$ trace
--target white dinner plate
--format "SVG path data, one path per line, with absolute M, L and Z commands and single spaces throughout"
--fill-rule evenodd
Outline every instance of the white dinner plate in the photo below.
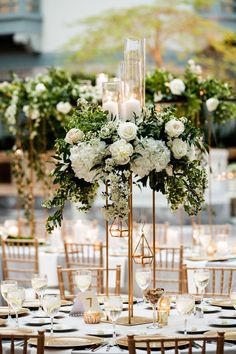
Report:
M 72 327 L 59 324 L 55 324 L 53 327 L 53 331 L 56 332 L 73 332 L 79 330 L 77 329 Z M 51 325 L 46 325 L 48 326 L 44 326 L 43 329 L 44 329 L 48 332 L 50 332 L 51 328 Z
M 219 318 L 224 319 L 236 319 L 236 311 L 227 311 L 226 313 L 226 310 L 221 316 L 220 314 Z
M 33 326 L 40 326 L 47 325 L 51 323 L 50 318 L 31 318 L 27 323 L 26 321 L 26 325 Z
M 86 332 L 86 335 L 101 337 L 112 337 L 113 333 L 113 330 L 110 328 L 105 328 L 103 329 L 94 329 L 94 330 L 92 329 Z
M 187 334 L 191 334 L 192 335 L 197 334 L 195 335 L 199 334 L 202 334 L 208 331 L 209 331 L 209 327 L 205 326 L 200 327 L 196 327 L 192 326 L 193 327 L 189 327 L 187 330 Z M 184 332 L 184 330 L 180 330 L 177 332 L 183 334 Z
M 229 319 L 216 319 L 208 325 L 211 325 L 209 326 L 218 327 L 226 328 L 229 327 L 235 327 L 236 329 L 236 318 L 235 320 Z
M 204 305 L 203 308 L 203 312 L 206 313 L 213 313 L 220 312 L 222 310 L 221 307 L 214 306 Z

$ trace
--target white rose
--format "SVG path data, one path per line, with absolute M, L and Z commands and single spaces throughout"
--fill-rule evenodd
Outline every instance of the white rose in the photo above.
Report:
M 67 132 L 65 139 L 65 140 L 67 143 L 73 145 L 71 144 L 76 144 L 83 139 L 84 135 L 84 134 L 80 129 L 72 128 L 71 130 Z
M 130 122 L 123 122 L 125 123 L 121 123 L 118 128 L 118 131 L 117 131 L 120 138 L 125 140 L 128 142 L 135 139 L 135 136 L 136 138 L 138 128 L 134 123 Z
M 178 139 L 174 139 L 172 145 L 171 149 L 175 158 L 178 159 L 180 159 L 187 154 L 188 150 L 188 146 L 186 142 L 181 139 L 177 138 Z
M 41 93 L 45 92 L 46 90 L 46 86 L 42 83 L 38 83 L 35 88 L 36 93 L 40 94 Z
M 184 127 L 185 129 L 183 122 L 179 120 L 173 119 L 172 119 L 166 123 L 165 126 L 165 132 L 171 137 L 177 138 L 178 137 L 184 132 Z
M 170 81 L 169 85 L 170 91 L 171 89 L 172 94 L 177 95 L 181 95 L 185 90 L 185 86 L 184 82 L 180 79 L 172 79 L 174 80 Z
M 71 104 L 68 102 L 59 102 L 56 107 L 56 108 L 58 111 L 59 112 L 63 114 L 68 114 L 72 108 Z
M 217 98 L 211 97 L 213 98 L 209 98 L 206 102 L 206 105 L 209 112 L 215 111 L 217 108 L 219 104 L 219 100 Z
M 169 164 L 168 164 L 165 169 L 168 176 L 173 176 L 173 165 Z
M 109 148 L 113 158 L 115 162 L 119 165 L 123 165 L 127 164 L 130 160 L 130 156 L 131 156 L 133 152 L 133 148 L 131 144 L 126 142 L 124 139 L 121 139 L 112 144 Z
M 40 117 L 40 112 L 36 109 L 31 109 L 33 110 L 29 111 L 29 117 L 34 120 Z

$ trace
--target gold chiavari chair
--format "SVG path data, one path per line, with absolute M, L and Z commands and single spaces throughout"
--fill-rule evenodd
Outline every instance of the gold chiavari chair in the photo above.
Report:
M 39 269 L 38 254 L 38 246 L 39 248 L 38 240 L 9 239 L 5 240 L 2 239 L 2 261 L 3 275 L 3 279 L 8 280 L 16 280 L 21 283 L 26 283 L 31 281 L 30 278 L 27 278 L 27 274 L 38 273 Z
M 207 354 L 208 352 L 206 348 L 208 342 L 215 342 L 216 346 L 215 351 L 211 349 L 212 354 L 224 354 L 224 332 L 218 332 L 217 335 L 207 336 L 197 336 L 171 337 L 156 337 L 148 338 L 131 335 L 127 335 L 128 341 L 128 346 L 129 354 L 136 354 L 136 351 L 141 345 L 143 350 L 148 354 L 150 354 L 153 352 L 152 349 L 160 348 L 160 353 L 163 354 L 169 352 L 169 345 L 173 346 L 173 350 L 174 354 L 179 354 L 179 345 L 184 342 L 185 342 L 188 347 L 186 349 L 186 354 L 192 354 L 194 351 L 196 341 L 199 347 L 198 352 L 200 354 Z
M 69 300 L 75 297 L 78 290 L 75 284 L 75 276 L 78 270 L 82 269 L 80 268 L 75 269 L 69 268 L 63 268 L 60 266 L 58 266 L 57 269 L 59 288 L 61 299 Z M 106 268 L 100 267 L 85 268 L 91 271 L 92 275 L 92 282 L 90 288 L 95 290 L 97 294 L 104 294 L 106 285 Z M 121 271 L 119 265 L 117 265 L 116 268 L 108 268 L 109 278 L 111 275 L 115 282 L 115 287 L 111 290 L 109 286 L 109 293 L 113 293 L 116 295 L 120 295 L 120 277 Z M 69 290 L 69 294 L 67 294 L 67 289 Z
M 183 280 L 184 276 L 183 269 L 183 245 L 177 248 L 173 247 L 167 247 L 161 246 L 156 248 L 156 286 L 166 288 L 166 284 L 168 287 L 167 292 L 184 293 Z
M 204 267 L 204 270 L 208 270 L 210 274 L 209 281 L 207 288 L 205 290 L 204 295 L 210 297 L 229 297 L 232 286 L 232 285 L 236 280 L 236 268 L 210 267 Z M 186 267 L 186 265 L 184 265 L 184 282 L 186 285 L 186 292 L 190 291 L 188 281 L 189 275 L 192 280 L 193 278 L 193 272 L 196 270 L 201 269 L 203 268 L 194 268 Z M 191 272 L 190 274 L 188 273 Z
M 207 224 L 195 224 L 195 222 L 192 226 L 192 232 L 193 242 L 195 242 L 195 234 L 197 238 L 200 234 L 212 235 L 212 240 L 215 241 L 215 242 L 220 240 L 220 237 L 224 236 L 226 238 L 229 236 L 230 232 L 230 225 L 228 224 L 211 224 L 213 225 Z
M 76 243 L 68 242 L 64 241 L 64 248 L 65 252 L 66 266 L 67 268 L 80 267 L 103 267 L 103 245 L 101 242 L 97 242 L 92 244 L 86 243 Z
M 10 354 L 14 354 L 20 352 L 23 354 L 27 354 L 30 350 L 30 348 L 28 351 L 28 340 L 32 339 L 37 341 L 36 342 L 37 346 L 36 353 L 39 354 L 44 354 L 44 342 L 45 340 L 44 331 L 38 331 L 38 334 L 23 334 L 25 335 L 17 334 L 7 334 L 1 333 L 1 329 L 0 332 L 0 354 L 4 353 L 4 349 L 3 348 L 4 344 L 4 340 L 10 340 L 10 348 L 7 352 Z M 23 342 L 22 349 L 19 349 L 19 345 L 17 341 L 15 344 L 15 340 L 19 341 L 20 340 L 24 341 Z

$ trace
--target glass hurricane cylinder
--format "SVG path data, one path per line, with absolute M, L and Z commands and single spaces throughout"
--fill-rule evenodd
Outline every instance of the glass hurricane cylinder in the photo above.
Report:
M 121 81 L 119 80 L 113 81 L 105 82 L 103 84 L 102 108 L 104 111 L 108 111 L 109 113 L 109 117 L 112 118 L 119 118 L 119 108 L 121 100 L 122 94 L 122 90 Z
M 141 70 L 141 88 L 142 92 L 141 97 L 141 106 L 143 107 L 145 104 L 145 86 L 146 66 L 146 39 L 144 38 L 140 39 L 132 38 L 127 38 L 125 41 L 124 56 L 124 60 L 127 61 L 138 61 L 140 62 Z

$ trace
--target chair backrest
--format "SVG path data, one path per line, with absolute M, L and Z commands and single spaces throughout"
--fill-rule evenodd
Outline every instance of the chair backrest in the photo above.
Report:
M 217 241 L 219 241 L 222 236 L 228 237 L 230 233 L 230 225 L 228 224 L 211 224 L 213 225 L 207 224 L 195 224 L 195 222 L 192 226 L 193 243 L 194 242 L 196 241 L 195 238 L 196 237 L 200 234 L 212 235 L 212 240 L 216 242 Z M 195 232 L 196 234 L 196 236 L 195 237 Z
M 79 291 L 76 286 L 75 281 L 75 276 L 78 270 L 83 269 L 83 267 L 74 269 L 70 268 L 63 268 L 60 266 L 58 266 L 57 269 L 59 288 L 61 299 L 73 299 Z M 106 268 L 102 267 L 92 267 L 90 268 L 86 268 L 86 270 L 90 270 L 92 274 L 92 281 L 90 289 L 94 289 L 97 294 L 105 294 L 106 286 Z M 116 295 L 120 295 L 120 267 L 118 264 L 115 268 L 108 268 L 109 290 L 110 295 L 112 292 Z M 110 287 L 111 280 L 111 276 L 113 281 L 114 287 Z
M 236 280 L 236 268 L 220 267 L 204 267 L 204 270 L 209 270 L 210 274 L 208 286 L 205 290 L 205 295 L 211 297 L 229 297 L 232 285 Z M 186 283 L 186 292 L 192 292 L 198 294 L 197 288 L 196 292 L 191 291 L 191 287 L 188 281 L 189 279 L 193 280 L 193 272 L 198 269 L 203 269 L 201 268 L 191 268 L 184 265 L 184 283 Z
M 183 268 L 183 246 L 177 247 L 178 248 L 161 246 L 156 248 L 156 282 L 158 287 L 163 287 L 169 292 L 181 293 L 184 292 L 183 283 L 183 275 L 184 277 Z
M 65 254 L 66 262 L 66 266 L 67 268 L 80 267 L 103 267 L 103 246 L 102 242 L 93 243 L 93 244 L 76 243 L 66 242 L 65 240 L 64 245 Z
M 128 335 L 128 344 L 129 354 L 136 354 L 136 349 L 142 345 L 142 349 L 146 349 L 146 353 L 149 354 L 153 353 L 152 349 L 156 348 L 160 348 L 160 354 L 168 353 L 171 345 L 174 354 L 179 354 L 179 345 L 184 342 L 185 342 L 188 347 L 185 351 L 186 354 L 192 354 L 194 351 L 194 344 L 195 342 L 199 343 L 199 347 L 198 352 L 200 354 L 205 354 L 209 352 L 206 349 L 207 343 L 214 341 L 216 342 L 216 346 L 215 351 L 211 349 L 212 354 L 224 354 L 224 332 L 218 332 L 218 334 L 210 336 L 196 336 L 190 337 L 192 336 L 174 337 L 163 337 L 159 336 L 155 338 L 153 337 L 146 338 L 132 335 Z
M 38 240 L 34 239 L 35 240 L 10 239 L 4 240 L 2 239 L 2 256 L 3 278 L 6 280 L 16 280 L 21 283 L 25 283 L 30 282 L 30 274 L 34 273 L 38 273 L 39 269 L 38 258 L 38 246 L 39 248 Z
M 45 340 L 44 331 L 38 331 L 38 334 L 23 334 L 25 335 L 17 334 L 7 334 L 1 333 L 1 329 L 0 332 L 0 353 L 4 353 L 4 349 L 3 348 L 4 344 L 4 340 L 10 340 L 10 352 L 8 349 L 8 353 L 13 354 L 15 354 L 19 352 L 19 346 L 17 341 L 15 344 L 15 340 L 18 341 L 20 340 L 23 341 L 22 350 L 20 348 L 20 352 L 23 354 L 27 354 L 29 352 L 28 347 L 28 340 L 31 339 L 36 339 L 37 343 L 37 349 L 36 353 L 39 354 L 44 354 L 44 342 Z

